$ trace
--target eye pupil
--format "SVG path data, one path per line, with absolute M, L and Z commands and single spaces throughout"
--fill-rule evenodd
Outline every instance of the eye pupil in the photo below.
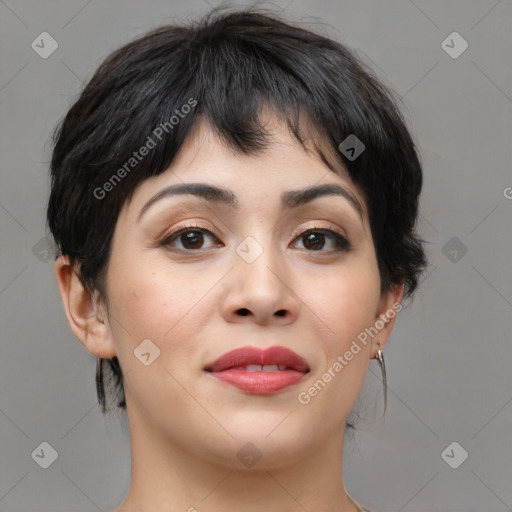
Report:
M 190 231 L 181 235 L 183 245 L 188 248 L 200 248 L 203 244 L 203 234 L 198 231 Z M 192 243 L 193 247 L 187 247 L 187 243 L 188 244 Z
M 307 235 L 306 236 L 307 244 L 304 245 L 308 248 L 311 248 L 315 250 L 317 250 L 321 248 L 325 242 L 324 239 L 324 235 L 320 233 L 311 233 Z M 318 241 L 320 238 L 320 244 Z M 316 243 L 315 241 L 316 238 Z M 307 246 L 309 245 L 310 247 Z

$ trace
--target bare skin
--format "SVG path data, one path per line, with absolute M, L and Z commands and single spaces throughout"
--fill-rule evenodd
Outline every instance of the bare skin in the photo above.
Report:
M 370 360 L 385 345 L 394 324 L 394 318 L 387 320 L 379 331 L 306 405 L 298 400 L 298 394 L 309 389 L 339 357 L 345 354 L 359 335 L 402 299 L 402 284 L 381 295 L 379 273 L 364 197 L 342 168 L 336 175 L 314 153 L 306 153 L 277 118 L 267 117 L 275 140 L 265 152 L 249 156 L 236 154 L 220 142 L 205 123 L 198 124 L 169 170 L 144 182 L 124 206 L 117 221 L 107 275 L 108 310 L 96 297 L 87 294 L 65 255 L 56 261 L 56 276 L 68 321 L 75 335 L 92 354 L 106 358 L 117 356 L 123 370 L 132 452 L 131 488 L 116 512 L 177 511 L 222 512 L 280 512 L 301 511 L 350 512 L 361 510 L 343 488 L 342 459 L 345 421 L 359 395 Z M 205 365 L 231 349 L 247 346 L 265 348 L 276 345 L 287 347 L 307 360 L 310 371 L 303 382 L 270 395 L 249 394 L 218 380 L 203 370 Z M 177 195 L 156 201 L 139 217 L 142 207 L 153 195 L 171 184 L 204 183 L 231 190 L 238 200 L 238 208 L 190 195 Z M 323 195 L 299 207 L 283 211 L 279 200 L 282 192 L 335 183 L 349 192 L 361 204 L 361 215 L 351 201 L 340 195 Z M 147 338 L 160 350 L 160 355 L 147 367 L 134 354 L 135 348 Z M 235 250 L 250 235 L 264 251 L 249 264 Z M 262 458 L 250 468 L 243 464 L 236 453 L 250 441 Z M 164 246 L 157 244 L 173 231 L 187 225 L 196 236 L 192 240 L 179 235 Z M 351 249 L 337 247 L 336 240 L 324 229 L 331 229 L 348 239 Z M 310 239 L 302 233 L 313 228 L 317 238 Z

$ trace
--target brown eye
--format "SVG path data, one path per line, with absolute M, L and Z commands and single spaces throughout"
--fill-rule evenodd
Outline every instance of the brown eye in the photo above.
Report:
M 160 246 L 170 246 L 179 250 L 183 250 L 194 251 L 204 249 L 210 247 L 204 247 L 205 242 L 208 238 L 212 239 L 216 239 L 215 235 L 205 228 L 200 228 L 196 226 L 186 226 L 173 232 L 160 242 Z
M 321 233 L 310 233 L 303 236 L 304 245 L 307 249 L 318 250 L 322 249 L 325 244 L 325 235 Z
M 198 231 L 188 231 L 178 236 L 183 246 L 187 249 L 200 249 L 204 242 L 204 236 L 202 232 Z
M 323 229 L 313 228 L 302 233 L 298 239 L 303 242 L 304 249 L 311 251 L 329 252 L 333 251 L 338 252 L 351 250 L 351 246 L 348 240 L 344 236 L 337 232 L 329 229 Z M 327 244 L 329 246 L 327 250 L 323 250 Z

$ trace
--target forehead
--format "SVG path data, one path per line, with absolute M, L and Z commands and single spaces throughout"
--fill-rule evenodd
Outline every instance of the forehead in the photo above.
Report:
M 239 148 L 235 148 L 220 136 L 204 118 L 198 118 L 170 167 L 162 173 L 142 183 L 131 201 L 130 210 L 146 209 L 146 202 L 170 185 L 176 185 L 205 183 L 233 191 L 242 207 L 247 203 L 262 208 L 267 208 L 276 201 L 281 201 L 283 191 L 290 191 L 328 184 L 339 184 L 355 196 L 362 207 L 359 208 L 361 216 L 365 216 L 366 211 L 363 195 L 351 179 L 348 172 L 339 159 L 334 156 L 330 147 L 315 131 L 309 123 L 303 121 L 301 128 L 302 145 L 291 133 L 288 125 L 283 117 L 263 108 L 259 121 L 268 143 L 261 149 L 248 153 L 243 153 Z
M 215 165 L 205 165 L 205 163 L 216 164 L 222 162 L 222 166 L 215 169 L 218 173 L 222 173 L 223 169 L 232 170 L 232 166 L 239 169 L 240 178 L 244 173 L 244 169 L 257 168 L 259 172 L 254 177 L 267 178 L 270 173 L 274 178 L 300 179 L 302 172 L 309 180 L 321 177 L 330 177 L 329 174 L 339 177 L 346 183 L 352 183 L 350 175 L 333 149 L 305 117 L 301 117 L 300 134 L 303 140 L 302 144 L 293 136 L 283 115 L 272 111 L 267 107 L 263 107 L 259 116 L 262 138 L 266 142 L 264 146 L 248 153 L 243 152 L 220 136 L 212 127 L 204 117 L 199 118 L 184 142 L 170 169 L 190 175 L 205 172 Z

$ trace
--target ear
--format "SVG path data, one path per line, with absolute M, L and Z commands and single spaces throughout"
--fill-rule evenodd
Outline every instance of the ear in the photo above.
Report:
M 96 298 L 86 291 L 78 276 L 77 270 L 70 265 L 68 256 L 60 256 L 55 263 L 56 279 L 67 319 L 71 329 L 75 335 L 87 349 L 92 354 L 102 358 L 111 358 L 117 355 L 112 339 L 112 333 L 107 320 L 108 316 L 104 306 L 100 305 Z
M 392 286 L 390 290 L 382 294 L 375 318 L 374 327 L 377 333 L 372 339 L 370 358 L 374 358 L 379 349 L 383 349 L 386 344 L 394 326 L 396 316 L 402 308 L 401 302 L 403 297 L 404 289 L 404 283 Z

